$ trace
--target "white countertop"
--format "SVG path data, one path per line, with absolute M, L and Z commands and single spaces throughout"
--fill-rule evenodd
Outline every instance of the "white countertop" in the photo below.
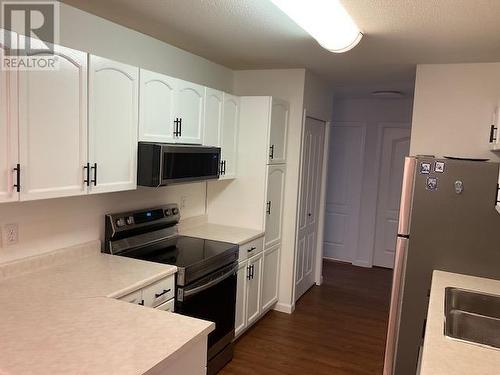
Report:
M 421 375 L 473 375 L 488 375 L 500 373 L 500 350 L 459 341 L 444 336 L 444 311 L 445 287 L 456 287 L 469 290 L 500 295 L 500 281 L 439 271 L 434 271 L 427 320 L 421 368 Z
M 74 261 L 55 262 L 53 266 L 46 264 L 30 273 L 22 265 L 23 273 L 0 280 L 0 371 L 0 375 L 29 374 L 141 374 L 161 363 L 174 360 L 184 349 L 205 337 L 215 328 L 213 323 L 116 300 L 108 297 L 120 297 L 175 273 L 176 267 L 103 254 L 97 251 L 91 251 L 85 256 L 78 255 Z M 63 253 L 64 257 L 70 257 L 72 253 Z
M 228 226 L 209 223 L 203 223 L 193 226 L 181 227 L 179 230 L 179 234 L 186 236 L 201 238 L 217 241 L 227 242 L 235 244 L 241 245 L 263 236 L 265 232 L 261 230 Z

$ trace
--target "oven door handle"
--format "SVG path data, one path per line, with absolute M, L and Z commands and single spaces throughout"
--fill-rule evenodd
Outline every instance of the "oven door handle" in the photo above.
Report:
M 183 295 L 184 299 L 191 296 L 201 292 L 214 286 L 228 278 L 233 275 L 237 273 L 238 266 L 236 265 L 216 279 L 212 280 L 209 282 L 200 286 L 192 288 L 193 289 L 184 289 L 183 291 Z

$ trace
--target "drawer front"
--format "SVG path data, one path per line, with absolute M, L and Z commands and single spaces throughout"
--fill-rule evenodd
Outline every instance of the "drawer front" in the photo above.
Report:
M 156 307 L 156 309 L 170 312 L 174 312 L 175 299 L 171 299 L 170 300 Z
M 245 260 L 263 251 L 264 243 L 264 236 L 259 238 L 239 246 L 239 257 L 238 261 L 240 262 Z
M 142 297 L 144 300 L 144 305 L 150 307 L 155 307 L 165 302 L 174 297 L 175 287 L 175 276 L 170 276 L 142 289 Z
M 142 293 L 141 289 L 140 291 L 139 289 L 138 291 L 131 293 L 123 297 L 119 298 L 119 300 L 124 301 L 130 303 L 141 305 L 143 304 Z

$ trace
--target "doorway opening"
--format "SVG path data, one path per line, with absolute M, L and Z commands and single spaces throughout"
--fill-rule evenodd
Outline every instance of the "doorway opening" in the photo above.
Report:
M 335 101 L 333 107 L 334 119 L 330 132 L 324 239 L 324 258 L 350 263 L 356 266 L 393 268 L 395 250 L 404 159 L 409 153 L 411 131 L 412 97 L 397 99 L 357 98 L 340 99 Z

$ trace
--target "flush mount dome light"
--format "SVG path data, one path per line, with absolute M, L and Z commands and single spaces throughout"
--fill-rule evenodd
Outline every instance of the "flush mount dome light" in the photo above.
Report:
M 361 39 L 363 35 L 355 23 L 340 2 L 340 0 L 270 0 L 274 4 L 286 14 L 297 24 L 314 38 L 324 48 L 335 53 L 340 53 L 348 51 L 357 45 Z

